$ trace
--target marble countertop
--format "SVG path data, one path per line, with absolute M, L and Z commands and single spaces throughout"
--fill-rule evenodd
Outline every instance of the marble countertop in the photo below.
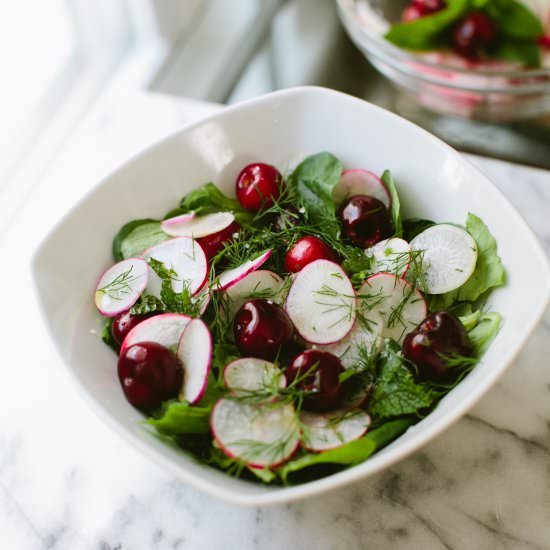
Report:
M 152 139 L 191 119 L 207 113 L 214 107 L 140 95 L 115 101 L 92 114 L 32 194 L 22 197 L 9 228 L 0 238 L 3 317 L 0 323 L 2 338 L 0 400 L 0 547 L 7 549 L 178 549 L 193 550 L 227 548 L 254 549 L 453 549 L 550 549 L 550 317 L 548 313 L 506 375 L 473 411 L 421 451 L 387 471 L 344 489 L 303 502 L 260 509 L 242 508 L 213 499 L 175 479 L 118 438 L 84 404 L 62 370 L 37 314 L 28 267 L 30 256 L 40 238 L 60 214 L 117 162 Z M 523 214 L 550 254 L 550 173 L 477 157 L 470 158 L 495 182 Z

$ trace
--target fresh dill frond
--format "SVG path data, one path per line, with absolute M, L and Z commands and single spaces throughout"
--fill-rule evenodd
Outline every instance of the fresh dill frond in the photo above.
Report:
M 132 290 L 131 284 L 143 275 L 132 275 L 133 267 L 133 264 L 129 269 L 118 275 L 111 281 L 104 286 L 95 291 L 106 295 L 115 300 L 120 300 L 124 298 L 124 295 L 130 294 Z

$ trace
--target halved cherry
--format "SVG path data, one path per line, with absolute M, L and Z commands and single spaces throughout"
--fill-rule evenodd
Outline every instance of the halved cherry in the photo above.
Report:
M 241 227 L 238 223 L 234 222 L 226 228 L 216 233 L 197 239 L 197 242 L 200 244 L 204 251 L 208 260 L 212 259 L 217 253 L 221 251 L 226 243 L 230 242 L 234 239 L 234 235 L 240 231 Z

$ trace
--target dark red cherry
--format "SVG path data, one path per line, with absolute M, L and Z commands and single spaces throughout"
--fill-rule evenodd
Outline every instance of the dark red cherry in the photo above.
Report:
M 118 365 L 118 375 L 124 393 L 128 401 L 137 408 L 145 410 L 150 410 L 160 405 L 163 401 L 177 397 L 182 383 L 182 371 L 180 363 L 175 354 L 168 349 L 155 342 L 142 342 L 128 347 L 119 358 Z
M 344 205 L 340 212 L 343 234 L 349 240 L 356 246 L 363 248 L 368 248 L 392 235 L 392 224 L 388 210 L 382 202 L 373 197 L 365 195 L 357 195 L 350 198 L 348 202 Z
M 411 3 L 404 9 L 401 16 L 401 20 L 406 23 L 406 22 L 410 22 L 419 19 L 425 15 L 424 11 L 419 6 L 414 3 Z
M 443 9 L 446 5 L 443 0 L 413 0 L 413 2 L 406 7 L 402 14 L 401 18 L 403 22 L 413 21 L 421 17 L 435 13 Z
M 234 222 L 225 229 L 211 235 L 210 235 L 196 239 L 199 244 L 200 244 L 209 260 L 222 250 L 225 244 L 233 240 L 236 233 L 238 233 L 241 227 L 238 223 Z
M 286 377 L 289 384 L 298 378 L 297 384 L 299 388 L 309 393 L 304 399 L 303 405 L 306 409 L 319 412 L 323 412 L 338 408 L 342 395 L 342 386 L 338 377 L 344 370 L 339 358 L 330 353 L 317 350 L 307 350 L 296 357 L 291 365 L 286 371 Z
M 298 272 L 310 263 L 316 260 L 323 259 L 337 261 L 336 253 L 322 240 L 314 236 L 305 236 L 300 239 L 290 248 L 285 257 L 285 267 L 287 272 L 294 273 Z
M 413 4 L 417 5 L 421 9 L 422 9 L 424 14 L 429 14 L 434 13 L 440 11 L 446 7 L 446 2 L 443 0 L 413 0 Z
M 490 18 L 483 12 L 477 12 L 471 13 L 454 28 L 453 35 L 453 46 L 456 52 L 463 56 L 471 59 L 475 59 L 479 58 L 480 51 L 487 49 L 494 43 L 497 37 L 496 27 Z
M 273 199 L 279 198 L 282 176 L 274 166 L 261 163 L 255 163 L 246 166 L 240 173 L 236 182 L 236 195 L 239 202 L 245 209 L 256 212 L 273 204 Z
M 405 357 L 417 365 L 420 378 L 436 380 L 446 380 L 453 377 L 453 373 L 449 369 L 448 362 L 446 356 L 458 356 L 469 357 L 472 353 L 472 347 L 466 330 L 463 324 L 452 314 L 442 311 L 430 315 L 412 332 L 407 335 L 403 344 L 403 352 Z
M 111 333 L 114 340 L 119 346 L 121 345 L 128 332 L 147 317 L 147 315 L 132 315 L 127 311 L 119 314 L 113 318 L 113 322 L 111 328 Z
M 282 307 L 266 300 L 257 299 L 246 302 L 238 311 L 234 320 L 234 333 L 236 344 L 243 355 L 269 359 L 274 359 L 278 352 L 280 347 L 290 342 L 293 336 L 294 328 L 290 319 Z

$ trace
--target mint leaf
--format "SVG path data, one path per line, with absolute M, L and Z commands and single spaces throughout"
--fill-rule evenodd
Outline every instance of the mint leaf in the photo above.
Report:
M 211 407 L 206 407 L 192 406 L 184 402 L 172 401 L 165 402 L 158 416 L 147 419 L 146 423 L 154 427 L 158 433 L 168 436 L 177 436 L 185 434 L 197 434 L 209 432 L 209 422 Z
M 392 175 L 390 171 L 386 170 L 382 175 L 381 180 L 385 185 L 390 194 L 391 200 L 391 215 L 394 228 L 394 235 L 397 237 L 401 237 L 403 233 L 403 227 L 400 210 L 400 201 Z
M 493 55 L 497 58 L 520 63 L 525 66 L 535 68 L 541 66 L 541 54 L 539 45 L 535 41 L 519 40 L 501 40 Z
M 329 153 L 320 153 L 305 159 L 294 171 L 288 179 L 288 185 L 296 191 L 301 205 L 306 211 L 309 218 L 315 222 L 324 224 L 331 223 L 336 223 L 336 211 L 332 195 L 333 189 L 339 181 L 342 173 L 342 164 L 335 156 Z
M 139 219 L 127 223 L 117 233 L 113 240 L 112 252 L 115 260 L 120 261 L 124 259 L 138 256 L 149 247 L 169 239 L 170 237 L 161 230 L 159 221 L 151 219 Z
M 398 344 L 393 341 L 389 341 L 381 352 L 378 367 L 378 373 L 373 391 L 368 403 L 368 412 L 375 419 L 386 418 L 411 414 L 417 414 L 420 410 L 428 407 L 432 404 L 434 397 L 429 389 L 422 385 L 415 383 L 411 372 L 406 365 Z
M 515 0 L 491 0 L 485 4 L 485 10 L 494 22 L 500 34 L 506 37 L 514 39 L 536 39 L 544 34 L 544 29 L 542 24 L 538 17 L 526 6 Z
M 447 310 L 457 302 L 473 302 L 479 299 L 491 289 L 504 285 L 506 280 L 506 275 L 500 259 L 497 253 L 497 246 L 496 241 L 480 218 L 469 212 L 465 228 L 474 239 L 478 250 L 478 255 L 476 267 L 472 275 L 463 286 L 458 289 L 442 295 L 431 296 L 429 301 L 430 311 Z
M 358 464 L 364 461 L 368 458 L 376 451 L 380 449 L 401 435 L 414 421 L 410 419 L 398 419 L 383 424 L 379 427 L 369 432 L 361 438 L 341 446 L 335 449 L 313 454 L 306 454 L 285 464 L 285 465 L 277 471 L 284 481 L 290 474 L 308 467 L 320 464 L 337 464 L 349 466 Z
M 443 33 L 448 29 L 465 15 L 470 7 L 469 0 L 447 0 L 447 7 L 431 15 L 425 16 L 410 22 L 394 24 L 385 36 L 387 40 L 400 47 L 413 50 L 426 50 L 431 49 L 439 44 Z

